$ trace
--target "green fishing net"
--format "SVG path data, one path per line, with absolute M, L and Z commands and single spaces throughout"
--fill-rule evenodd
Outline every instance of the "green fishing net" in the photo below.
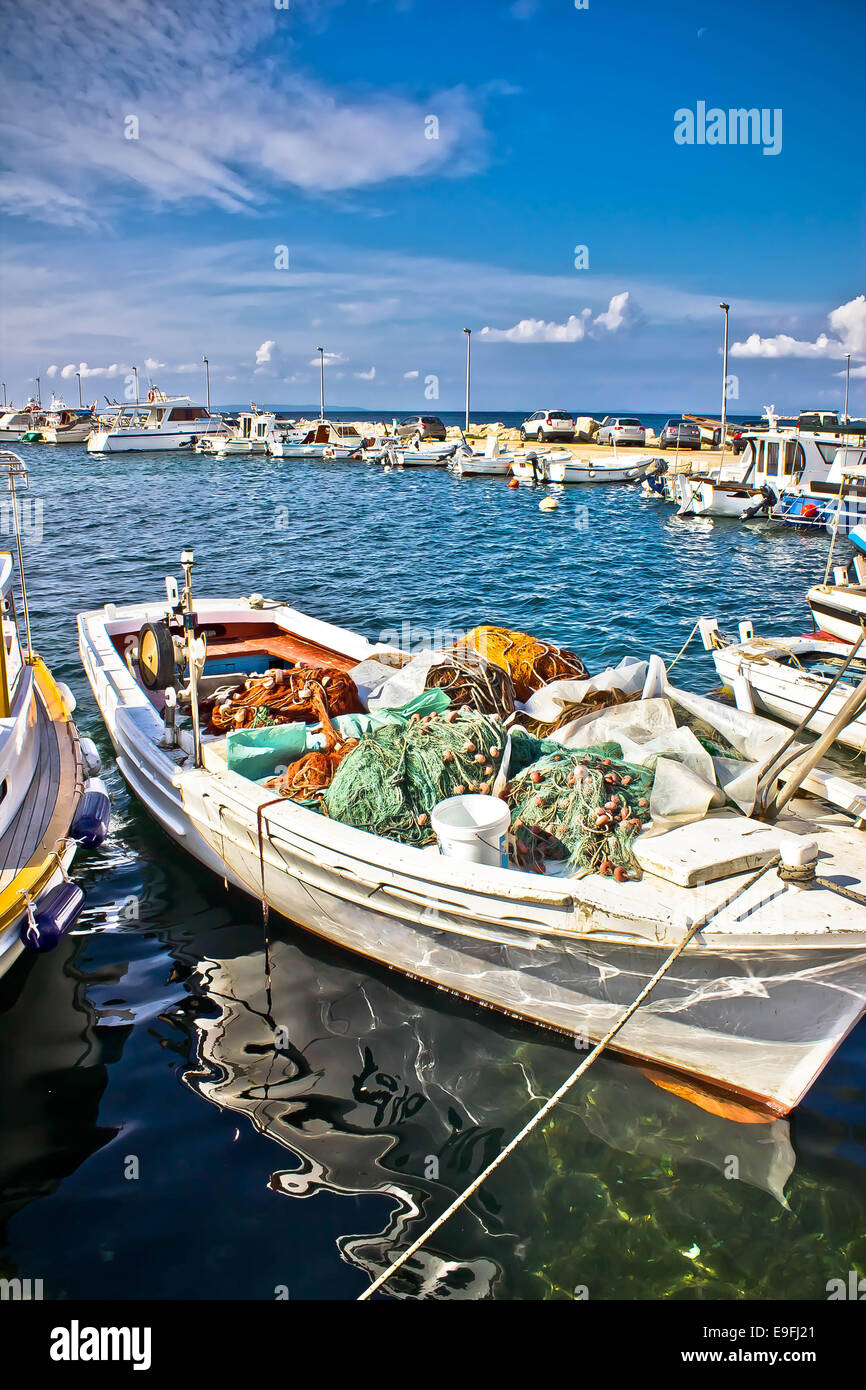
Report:
M 334 820 L 418 847 L 435 839 L 429 819 L 435 806 L 445 798 L 470 792 L 492 792 L 508 737 L 500 719 L 465 708 L 421 716 L 415 715 L 406 726 L 388 725 L 370 730 L 338 766 L 332 782 L 323 797 L 323 806 Z
M 618 879 L 641 876 L 630 847 L 636 833 L 650 820 L 649 803 L 654 773 L 648 769 L 622 761 L 620 745 L 608 744 L 592 749 L 565 749 L 546 753 L 512 780 L 507 792 L 518 867 L 543 872 L 545 859 L 564 860 L 577 872 L 612 874 Z

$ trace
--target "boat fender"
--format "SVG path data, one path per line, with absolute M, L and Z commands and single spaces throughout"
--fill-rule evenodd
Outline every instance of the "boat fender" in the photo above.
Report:
M 70 834 L 83 848 L 96 848 L 104 842 L 109 830 L 111 810 L 107 790 L 100 778 L 92 778 L 79 804 L 70 829 Z
M 83 736 L 80 740 L 80 748 L 86 772 L 89 778 L 97 777 L 102 768 L 101 759 L 97 747 L 93 740 Z
M 85 895 L 80 885 L 66 881 L 45 895 L 35 912 L 27 917 L 21 927 L 21 939 L 26 948 L 36 952 L 44 952 L 53 949 L 74 923 L 84 905 Z
M 801 517 L 809 519 L 814 518 L 818 513 L 818 509 L 816 505 L 812 503 L 805 503 L 802 508 L 801 513 Z
M 61 696 L 66 709 L 67 714 L 71 715 L 75 711 L 77 703 L 75 696 L 69 686 L 63 682 L 56 682 L 57 688 Z

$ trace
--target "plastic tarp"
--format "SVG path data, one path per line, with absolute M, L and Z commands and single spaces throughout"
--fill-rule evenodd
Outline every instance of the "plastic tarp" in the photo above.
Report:
M 635 694 L 642 689 L 647 674 L 647 663 L 627 656 L 615 667 L 610 667 L 586 680 L 563 679 L 554 681 L 533 693 L 525 703 L 518 703 L 517 707 L 534 720 L 545 723 L 553 723 L 566 705 L 582 703 L 591 692 L 616 689 L 627 695 Z

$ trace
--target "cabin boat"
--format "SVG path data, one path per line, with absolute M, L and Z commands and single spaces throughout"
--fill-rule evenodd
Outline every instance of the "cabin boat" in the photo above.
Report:
M 35 402 L 31 402 L 21 410 L 10 409 L 0 414 L 0 444 L 5 443 L 19 442 L 23 433 L 32 428 L 38 415 L 38 408 Z
M 76 704 L 70 690 L 55 680 L 45 662 L 32 650 L 25 584 L 21 577 L 23 633 L 16 610 L 13 556 L 0 551 L 0 975 L 6 972 L 23 951 L 49 951 L 72 925 L 83 907 L 84 891 L 69 879 L 68 872 L 79 844 L 92 847 L 101 843 L 108 829 L 110 810 L 104 786 L 95 775 L 100 766 L 94 744 L 80 738 L 71 717 Z M 21 461 L 15 454 L 0 453 L 0 470 L 10 482 L 13 510 L 17 511 L 15 485 L 27 487 L 27 476 Z
M 62 401 L 52 401 L 51 407 L 46 413 L 39 427 L 42 443 L 51 444 L 81 443 L 86 441 L 96 421 L 95 407 L 78 409 L 66 407 Z
M 237 421 L 227 433 L 206 436 L 199 440 L 195 447 L 197 451 L 211 453 L 220 457 L 228 455 L 258 453 L 268 453 L 276 422 L 276 414 L 254 410 L 248 412 L 240 412 Z
M 798 748 L 799 770 L 785 772 L 788 803 L 760 821 L 747 813 L 777 784 L 771 764 L 788 737 L 781 725 L 676 688 L 653 657 L 639 702 L 620 705 L 627 720 L 689 716 L 741 751 L 736 783 L 724 781 L 739 808 L 705 812 L 697 821 L 636 839 L 633 848 L 644 872 L 640 882 L 616 882 L 599 874 L 544 876 L 511 867 L 466 862 L 340 823 L 272 792 L 233 763 L 234 734 L 202 734 L 198 698 L 242 684 L 246 673 L 321 665 L 351 674 L 362 663 L 404 660 L 400 652 L 261 596 L 192 598 L 192 552 L 184 552 L 184 590 L 169 576 L 164 599 L 111 603 L 78 616 L 80 656 L 128 784 L 171 839 L 224 880 L 331 943 L 449 992 L 571 1036 L 600 1039 L 695 922 L 703 927 L 612 1044 L 622 1053 L 744 1096 L 782 1114 L 794 1107 L 866 1006 L 866 840 L 857 823 L 866 816 L 866 789 L 838 778 Z M 576 748 L 592 741 L 592 729 L 581 719 Z
M 98 420 L 87 440 L 87 452 L 92 453 L 110 453 L 126 451 L 162 451 L 191 446 L 203 436 L 218 434 L 224 430 L 221 418 L 195 402 L 188 396 L 171 397 L 153 388 L 144 402 L 139 401 L 118 407 L 112 419 L 108 421 Z
M 269 442 L 269 452 L 276 457 L 290 457 L 330 460 L 360 457 L 364 442 L 354 425 L 321 421 L 310 428 L 288 431 L 281 435 L 277 432 L 273 434 Z
M 846 535 L 866 520 L 866 451 L 861 438 L 861 445 L 819 445 L 822 451 L 831 455 L 831 465 L 825 477 L 805 475 L 783 490 L 771 514 L 773 519 L 801 529 L 823 528 L 835 534 Z

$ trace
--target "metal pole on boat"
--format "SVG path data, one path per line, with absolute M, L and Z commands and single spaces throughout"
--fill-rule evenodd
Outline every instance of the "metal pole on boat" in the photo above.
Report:
M 26 585 L 15 484 L 16 477 L 21 480 L 25 488 L 29 486 L 28 474 L 20 457 L 10 451 L 4 458 L 4 465 L 8 473 L 12 504 L 12 510 L 16 539 L 27 645 L 27 662 L 33 664 L 33 653 Z M 6 641 L 1 632 L 0 641 Z
M 35 380 L 36 382 L 36 399 L 37 403 L 41 408 L 41 378 L 37 376 Z
M 720 302 L 720 307 L 724 312 L 724 337 L 723 360 L 722 402 L 721 435 L 720 443 L 721 449 L 719 468 L 719 478 L 721 474 L 724 456 L 726 439 L 726 413 L 727 391 L 728 341 L 728 316 L 730 305 L 724 302 Z
M 6 383 L 4 382 L 2 383 L 3 395 L 3 399 L 4 411 L 6 408 L 7 404 Z
M 137 366 L 133 366 L 132 369 L 134 375 L 135 387 L 135 400 L 137 405 L 139 399 L 139 393 L 138 370 Z
M 194 550 L 182 550 L 180 560 L 184 573 L 184 588 L 182 596 L 183 621 L 186 640 L 190 687 L 190 707 L 193 726 L 194 752 L 194 765 L 199 768 L 202 764 L 200 719 L 198 697 L 197 644 L 194 633 L 195 615 L 193 609 L 192 584 L 192 569 L 194 562 Z
M 468 433 L 470 425 L 470 380 L 471 358 L 471 334 L 472 330 L 468 328 L 463 328 L 466 335 L 467 352 L 466 363 L 466 387 L 465 410 L 465 432 Z
M 209 367 L 209 359 L 205 356 L 203 356 L 203 363 L 206 369 L 206 405 L 208 412 L 210 412 L 211 406 Z
M 324 422 L 324 349 L 318 346 L 317 351 L 320 355 L 320 422 Z

